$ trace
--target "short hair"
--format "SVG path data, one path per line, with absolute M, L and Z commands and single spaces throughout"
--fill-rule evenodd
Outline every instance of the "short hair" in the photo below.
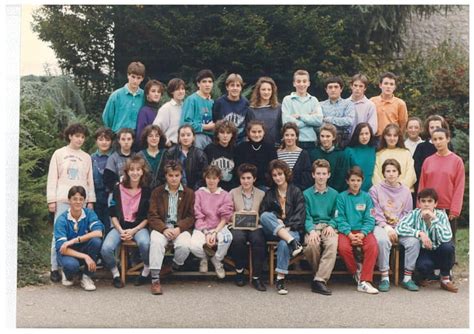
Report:
M 87 127 L 79 123 L 74 123 L 69 125 L 68 125 L 64 131 L 64 136 L 67 141 L 70 142 L 69 136 L 76 134 L 83 134 L 86 138 L 89 134 L 89 132 L 87 128 Z
M 379 145 L 377 149 L 379 151 L 388 147 L 385 137 L 389 132 L 389 131 L 394 130 L 396 131 L 398 136 L 398 140 L 396 144 L 396 147 L 406 149 L 404 142 L 402 131 L 398 125 L 394 123 L 389 123 L 384 129 L 380 137 L 380 140 Z
M 73 186 L 69 189 L 68 194 L 68 199 L 71 199 L 74 195 L 78 193 L 84 198 L 86 198 L 86 191 L 84 187 L 79 185 L 75 186 Z
M 94 139 L 96 140 L 102 136 L 110 140 L 112 140 L 114 139 L 114 135 L 113 131 L 109 128 L 105 127 L 99 127 L 96 131 L 94 135 Z
M 358 124 L 355 128 L 351 138 L 348 144 L 349 147 L 355 147 L 359 145 L 360 145 L 359 137 L 362 130 L 366 127 L 369 129 L 370 137 L 370 139 L 367 145 L 370 146 L 375 146 L 376 144 L 376 139 L 374 135 L 373 131 L 369 123 L 365 122 L 362 122 Z
M 237 128 L 233 122 L 228 120 L 223 119 L 216 122 L 214 132 L 213 140 L 215 144 L 219 144 L 219 141 L 218 134 L 222 132 L 229 132 L 233 135 L 229 143 L 229 147 L 233 147 L 236 140 L 237 132 L 238 132 Z
M 145 67 L 141 62 L 137 61 L 130 63 L 127 68 L 127 73 L 128 75 L 133 74 L 138 75 L 144 77 L 145 75 Z
M 395 167 L 397 170 L 399 175 L 401 175 L 401 166 L 399 162 L 395 159 L 389 158 L 390 159 L 386 159 L 382 165 L 382 174 L 386 173 L 385 172 L 386 167 L 390 165 Z
M 433 121 L 437 121 L 441 122 L 441 127 L 446 129 L 449 130 L 449 125 L 443 116 L 434 114 L 436 115 L 432 115 L 428 116 L 424 123 L 424 131 L 422 137 L 425 139 L 429 139 L 430 137 L 429 127 L 429 123 Z
M 260 87 L 265 83 L 267 83 L 271 85 L 272 89 L 272 94 L 270 98 L 270 104 L 272 108 L 276 108 L 278 105 L 278 93 L 276 84 L 274 80 L 270 77 L 264 76 L 265 77 L 260 77 L 257 81 L 253 90 L 252 93 L 250 101 L 250 107 L 259 107 L 261 104 Z
M 215 77 L 213 73 L 210 69 L 204 69 L 199 71 L 195 79 L 195 82 L 198 83 L 202 81 L 203 79 L 207 78 L 211 78 L 213 82 L 214 80 L 215 82 Z
M 238 167 L 237 172 L 239 179 L 243 174 L 247 173 L 251 173 L 254 178 L 256 179 L 258 170 L 256 166 L 252 164 L 248 163 L 243 163 Z
M 327 89 L 327 86 L 332 83 L 338 83 L 341 89 L 344 87 L 344 83 L 342 79 L 338 76 L 334 76 L 327 78 L 324 82 L 324 88 Z
M 334 139 L 334 143 L 336 142 L 337 136 L 337 129 L 333 124 L 329 123 L 323 123 L 319 130 L 319 134 L 321 134 L 322 130 L 330 132 L 333 135 Z
M 433 134 L 437 132 L 440 132 L 445 134 L 446 136 L 446 138 L 451 138 L 451 135 L 449 130 L 442 128 L 438 128 L 434 130 L 433 133 Z
M 232 73 L 228 75 L 225 82 L 225 86 L 227 87 L 230 83 L 234 82 L 238 82 L 243 88 L 244 84 L 242 77 L 241 76 L 241 75 L 234 73 Z
M 164 165 L 163 171 L 164 169 L 164 174 L 165 176 L 168 172 L 175 171 L 179 171 L 182 175 L 183 173 L 183 167 L 180 161 L 178 160 L 168 160 Z
M 271 176 L 272 172 L 276 169 L 278 169 L 282 170 L 285 176 L 286 182 L 289 183 L 292 181 L 292 172 L 289 166 L 285 161 L 279 159 L 275 159 L 269 162 L 268 171 L 270 175 L 271 183 L 274 184 L 273 178 Z
M 129 128 L 121 128 L 117 133 L 117 140 L 120 140 L 122 134 L 124 134 L 128 133 L 132 135 L 132 138 L 134 141 L 135 137 L 135 133 L 133 129 Z
M 419 123 L 420 129 L 421 130 L 422 130 L 423 124 L 421 118 L 420 118 L 416 116 L 412 116 L 407 119 L 407 126 L 410 121 L 417 121 Z
M 250 121 L 247 124 L 246 130 L 247 134 L 248 135 L 252 127 L 257 125 L 262 127 L 262 128 L 265 133 L 265 125 L 263 121 L 254 119 Z
M 168 82 L 167 89 L 167 93 L 170 98 L 172 98 L 174 92 L 182 87 L 185 88 L 185 83 L 182 79 L 178 78 L 173 78 Z
M 386 72 L 382 74 L 381 74 L 379 79 L 379 83 L 382 83 L 383 81 L 383 79 L 387 78 L 395 80 L 395 84 L 397 81 L 398 77 L 392 72 Z
M 327 168 L 329 174 L 331 172 L 331 168 L 330 164 L 327 160 L 323 159 L 318 159 L 314 161 L 312 165 L 312 172 L 314 173 L 316 170 L 316 168 Z
M 438 195 L 435 189 L 431 188 L 426 188 L 418 192 L 417 197 L 417 199 L 418 201 L 423 198 L 431 198 L 436 202 L 438 202 Z
M 293 81 L 294 81 L 296 76 L 299 75 L 305 75 L 309 78 L 307 79 L 310 80 L 310 76 L 308 71 L 300 69 L 299 69 L 295 71 L 293 75 Z
M 354 75 L 353 75 L 350 81 L 350 85 L 354 84 L 355 81 L 361 81 L 367 89 L 369 82 L 368 77 L 363 74 L 359 73 Z
M 153 86 L 158 86 L 160 92 L 162 95 L 165 89 L 164 84 L 157 80 L 149 80 L 146 84 L 144 88 L 145 96 L 149 96 L 148 95 L 150 91 Z
M 346 173 L 346 180 L 349 180 L 352 175 L 355 175 L 363 179 L 364 179 L 364 174 L 362 170 L 359 166 L 352 166 Z
M 298 144 L 299 132 L 298 126 L 293 122 L 288 122 L 284 124 L 281 130 L 281 136 L 282 138 L 280 146 L 281 149 L 285 149 L 286 147 L 286 145 L 283 139 L 285 132 L 290 129 L 294 130 L 294 131 L 296 135 L 296 144 Z
M 204 169 L 203 173 L 203 177 L 205 180 L 205 178 L 213 176 L 219 178 L 220 181 L 222 178 L 222 172 L 220 168 L 216 165 L 209 165 Z
M 177 134 L 178 132 L 178 144 L 180 140 L 179 137 L 180 139 L 180 134 L 182 130 L 182 129 L 189 128 L 191 131 L 193 135 L 194 138 L 196 135 L 195 131 L 191 124 L 185 124 L 181 125 L 178 129 Z
M 154 124 L 150 124 L 145 127 L 142 132 L 141 136 L 140 141 L 142 148 L 147 148 L 148 146 L 147 138 L 153 131 L 157 132 L 160 138 L 159 144 L 158 145 L 160 149 L 165 147 L 166 142 L 167 140 L 165 135 L 159 126 Z
M 143 171 L 143 174 L 139 182 L 139 187 L 144 187 L 148 185 L 149 170 L 148 165 L 144 158 L 138 155 L 134 155 L 133 157 L 129 158 L 126 159 L 125 166 L 124 165 L 122 184 L 125 188 L 131 188 L 131 181 L 129 176 L 128 173 L 130 170 L 132 164 L 138 164 Z

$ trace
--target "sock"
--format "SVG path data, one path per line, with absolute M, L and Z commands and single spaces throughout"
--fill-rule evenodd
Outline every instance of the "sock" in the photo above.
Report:
M 291 239 L 286 242 L 289 244 L 294 240 L 293 236 Z
M 381 279 L 382 281 L 386 280 L 389 281 L 389 272 L 387 271 L 383 272 L 381 274 Z
M 150 271 L 151 273 L 152 283 L 160 282 L 159 281 L 159 277 L 160 269 L 151 269 Z
M 258 280 L 259 278 L 260 277 L 253 276 L 252 279 L 254 280 Z
M 120 274 L 118 269 L 116 265 L 115 268 L 114 266 L 111 270 L 111 272 L 113 276 L 113 278 L 120 277 Z
M 237 273 L 243 273 L 244 269 L 242 268 L 240 269 L 235 269 Z
M 449 275 L 447 276 L 442 276 L 441 279 L 442 283 L 446 283 L 445 284 L 450 282 L 450 280 Z
M 277 280 L 280 280 L 285 278 L 285 276 L 281 274 L 277 274 Z
M 439 276 L 440 274 L 440 269 L 435 269 L 434 271 L 434 275 L 435 275 Z
M 404 275 L 403 282 L 405 282 L 405 283 L 411 280 L 412 278 L 413 271 L 410 271 L 405 269 L 404 271 Z
M 150 273 L 150 269 L 148 265 L 144 265 L 143 271 L 142 271 L 141 275 L 145 277 L 147 277 Z

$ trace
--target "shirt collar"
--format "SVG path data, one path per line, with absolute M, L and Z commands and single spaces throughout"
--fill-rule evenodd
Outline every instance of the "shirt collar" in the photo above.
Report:
M 302 97 L 300 96 L 295 92 L 291 92 L 290 97 L 291 99 L 295 99 L 303 101 L 305 101 L 309 100 L 312 96 L 308 93 L 306 93 L 306 95 Z
M 84 209 L 82 209 L 81 215 L 77 221 L 75 219 L 71 214 L 71 209 L 69 208 L 67 212 L 68 212 L 67 216 L 68 220 L 72 221 L 77 223 L 86 217 L 86 215 Z
M 328 192 L 328 187 L 327 187 L 321 192 L 317 190 L 316 186 L 313 186 L 314 192 L 315 193 L 323 194 L 327 192 Z
M 337 104 L 341 102 L 343 100 L 342 97 L 340 97 L 335 101 L 334 102 L 330 99 L 328 99 L 329 103 L 332 104 Z
M 128 84 L 127 82 L 124 86 L 127 92 L 127 94 L 133 95 L 134 96 L 141 95 L 142 92 L 141 91 L 140 86 L 135 93 L 132 93 L 129 88 L 128 85 Z
M 110 150 L 105 154 L 102 154 L 98 148 L 95 153 L 95 155 L 100 156 L 110 156 L 112 152 L 112 149 L 108 149 Z
M 181 183 L 180 184 L 178 188 L 178 192 L 181 191 L 185 190 L 184 189 Z M 169 193 L 171 193 L 167 183 L 165 185 L 165 190 Z
M 218 187 L 216 191 L 212 194 L 219 194 L 224 190 L 220 187 Z M 207 187 L 201 187 L 200 190 L 202 190 L 210 194 L 211 194 L 211 193 Z
M 175 100 L 173 99 L 174 98 L 170 99 L 170 104 L 174 106 L 180 106 L 182 105 L 182 101 L 181 103 L 179 103 Z
M 355 101 L 354 99 L 353 101 L 352 94 L 349 99 L 349 100 L 355 104 L 359 104 L 366 103 L 368 99 L 365 95 L 359 100 Z

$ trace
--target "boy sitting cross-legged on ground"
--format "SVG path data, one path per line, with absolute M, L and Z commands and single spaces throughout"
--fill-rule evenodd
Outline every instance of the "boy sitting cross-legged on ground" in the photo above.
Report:
M 315 273 L 311 286 L 311 291 L 325 295 L 332 295 L 331 290 L 327 288 L 326 283 L 329 279 L 335 264 L 337 252 L 338 237 L 336 230 L 336 222 L 334 219 L 338 192 L 332 188 L 327 186 L 327 182 L 330 176 L 330 167 L 329 162 L 323 159 L 318 159 L 313 163 L 312 170 L 312 174 L 315 181 L 315 185 L 305 190 L 303 194 L 305 199 L 306 209 L 306 216 L 305 225 L 307 246 L 304 251 L 306 257 L 311 264 Z

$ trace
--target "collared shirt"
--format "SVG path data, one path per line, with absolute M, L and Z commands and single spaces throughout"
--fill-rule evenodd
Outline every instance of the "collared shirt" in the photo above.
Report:
M 387 125 L 392 123 L 398 125 L 404 134 L 408 118 L 408 114 L 406 104 L 403 100 L 398 98 L 394 96 L 388 100 L 383 99 L 381 95 L 370 98 L 370 100 L 375 104 L 377 112 L 378 128 L 377 132 L 377 136 L 380 136 Z
M 170 191 L 168 184 L 165 185 L 165 190 L 167 191 L 169 195 L 168 202 L 168 211 L 166 219 L 166 224 L 171 224 L 176 227 L 177 219 L 178 202 L 179 196 L 179 192 L 184 190 L 182 184 L 179 185 L 178 190 L 174 193 Z
M 326 191 L 327 193 L 329 188 L 327 186 L 323 191 L 319 191 L 316 187 L 317 186 L 313 186 L 314 192 L 316 194 L 321 194 L 321 195 L 326 193 Z
M 247 211 L 251 211 L 252 209 L 254 197 L 254 194 L 255 192 L 253 187 L 250 196 L 246 196 L 244 192 L 242 190 L 242 197 L 244 205 L 244 210 Z
M 374 134 L 378 131 L 377 113 L 375 104 L 364 95 L 362 99 L 355 101 L 351 95 L 347 100 L 351 101 L 354 105 L 355 111 L 355 118 L 353 127 L 352 132 L 353 133 L 355 127 L 359 124 L 363 122 L 369 123 L 369 124 L 372 129 Z
M 355 111 L 354 104 L 349 100 L 340 98 L 335 101 L 331 101 L 330 99 L 321 102 L 322 111 L 324 116 L 323 121 L 324 122 L 330 123 L 336 126 L 338 133 L 341 137 L 341 143 L 343 147 L 349 142 L 351 134 L 353 130 L 355 119 Z

